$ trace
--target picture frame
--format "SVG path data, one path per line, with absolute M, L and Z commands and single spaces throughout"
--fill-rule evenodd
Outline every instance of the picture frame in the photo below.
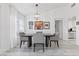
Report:
M 75 23 L 77 24 L 75 25 L 79 25 L 79 21 Z
M 33 29 L 33 21 L 29 21 L 29 29 Z
M 42 30 L 43 28 L 43 21 L 35 21 L 35 30 Z
M 43 27 L 45 29 L 50 29 L 50 22 L 44 22 Z

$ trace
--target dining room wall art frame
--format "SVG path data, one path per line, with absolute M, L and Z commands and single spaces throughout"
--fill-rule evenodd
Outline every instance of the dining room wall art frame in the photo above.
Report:
M 43 21 L 35 21 L 35 30 L 42 30 L 43 28 Z
M 33 29 L 33 21 L 29 21 L 29 29 Z
M 79 25 L 79 21 L 75 23 L 77 24 L 75 25 Z
M 43 28 L 46 29 L 50 29 L 50 22 L 44 22 L 43 24 Z

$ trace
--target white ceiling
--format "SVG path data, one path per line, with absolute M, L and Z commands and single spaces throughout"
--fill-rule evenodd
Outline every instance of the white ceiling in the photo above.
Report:
M 35 14 L 36 10 L 35 3 L 14 3 L 10 4 L 12 5 L 20 12 L 25 15 L 30 15 Z M 57 8 L 64 7 L 69 4 L 67 3 L 39 3 L 39 9 L 38 7 L 39 13 L 41 13 L 46 12 Z

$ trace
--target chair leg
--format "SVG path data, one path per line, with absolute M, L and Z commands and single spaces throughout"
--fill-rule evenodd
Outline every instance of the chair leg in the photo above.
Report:
M 34 43 L 34 47 L 33 51 L 35 52 L 35 45 Z
M 25 41 L 23 41 L 23 44 L 25 44 Z
M 50 48 L 51 46 L 51 40 L 50 42 Z
M 57 45 L 59 48 L 59 44 L 57 40 Z
M 53 42 L 56 44 L 56 41 Z
M 21 40 L 20 44 L 20 48 L 21 48 L 22 42 Z
M 44 43 L 43 45 L 43 53 L 44 51 Z

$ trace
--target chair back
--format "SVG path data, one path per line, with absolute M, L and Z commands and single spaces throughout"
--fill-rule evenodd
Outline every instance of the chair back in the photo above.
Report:
M 27 41 L 27 38 L 23 36 L 25 36 L 25 33 L 24 32 L 20 32 L 19 34 L 20 36 L 20 40 L 25 41 Z
M 33 38 L 32 42 L 35 43 L 45 43 L 44 34 L 40 32 L 35 33 L 33 34 Z
M 24 36 L 26 34 L 23 32 L 21 32 L 19 33 L 20 37 Z
M 59 40 L 59 34 L 60 33 L 56 32 L 54 37 L 50 37 L 50 40 Z
M 56 39 L 57 38 L 59 38 L 59 33 L 57 31 L 55 34 Z

